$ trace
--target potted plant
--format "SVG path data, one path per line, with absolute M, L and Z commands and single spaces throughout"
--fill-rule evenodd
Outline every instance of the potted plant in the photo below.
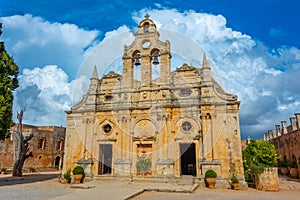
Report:
M 237 177 L 236 173 L 233 173 L 231 177 L 231 180 L 232 188 L 236 190 L 237 188 L 238 190 L 240 186 L 239 183 L 239 179 Z
M 74 183 L 77 184 L 81 183 L 83 178 L 84 172 L 84 171 L 83 167 L 79 166 L 77 166 L 73 169 L 73 173 Z
M 280 170 L 281 174 L 283 175 L 287 175 L 289 172 L 288 166 L 288 162 L 286 156 L 284 156 L 283 161 L 281 161 L 279 162 Z
M 207 170 L 205 173 L 205 182 L 207 187 L 211 189 L 214 189 L 215 187 L 215 185 L 217 174 L 215 171 L 210 169 L 211 170 Z
M 4 175 L 7 171 L 8 170 L 4 167 L 2 167 L 1 170 L 1 174 Z
M 299 176 L 298 172 L 297 165 L 296 161 L 294 161 L 291 163 L 290 170 L 290 174 L 291 178 L 298 178 L 298 174 Z
M 63 179 L 61 179 L 62 181 L 60 182 L 65 183 L 70 183 L 71 179 L 71 171 L 69 168 L 66 173 L 63 174 Z

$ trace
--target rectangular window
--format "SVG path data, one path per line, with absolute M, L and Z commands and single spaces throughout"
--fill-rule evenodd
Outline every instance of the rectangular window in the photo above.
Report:
M 57 151 L 62 150 L 63 150 L 63 142 L 64 141 L 61 140 L 57 141 L 56 146 L 56 150 L 59 150 Z
M 47 138 L 43 137 L 39 139 L 38 148 L 41 149 L 45 149 L 46 145 L 46 139 Z

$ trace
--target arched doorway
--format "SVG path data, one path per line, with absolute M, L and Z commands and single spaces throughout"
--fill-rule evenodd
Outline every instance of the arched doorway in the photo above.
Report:
M 54 166 L 56 169 L 60 169 L 60 156 L 58 156 L 55 158 L 55 162 Z

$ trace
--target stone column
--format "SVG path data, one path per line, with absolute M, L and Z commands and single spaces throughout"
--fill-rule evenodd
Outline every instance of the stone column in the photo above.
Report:
M 201 154 L 202 160 L 206 160 L 204 144 L 204 132 L 207 131 L 204 127 L 204 125 L 206 122 L 206 117 L 203 115 L 199 116 L 201 117 L 201 122 L 202 128 L 201 126 L 202 131 L 201 138 L 201 147 L 202 145 L 201 150 Z
M 287 130 L 286 121 L 281 121 L 282 127 L 282 134 L 287 134 Z
M 297 122 L 297 128 L 300 129 L 300 113 L 296 113 L 295 115 Z
M 151 64 L 151 60 L 149 55 L 144 55 L 146 56 L 142 56 L 142 60 L 141 77 L 141 86 L 150 86 L 152 78 L 152 71 Z
M 213 129 L 214 125 L 214 119 L 216 118 L 216 114 L 211 114 L 211 145 L 212 151 L 211 149 L 212 155 L 212 160 L 216 160 L 215 157 L 216 157 L 214 149 L 215 142 L 214 144 L 215 141 L 214 140 L 214 127 Z
M 268 130 L 269 141 L 270 140 L 272 140 L 273 139 L 272 130 Z
M 292 131 L 298 130 L 297 129 L 296 118 L 295 117 L 291 117 L 290 120 L 291 125 L 292 129 Z
M 276 133 L 277 137 L 281 136 L 281 135 L 280 131 L 281 133 L 280 129 L 280 125 L 276 125 L 275 128 L 276 126 Z
M 166 54 L 161 54 L 160 59 L 161 57 L 160 72 L 160 76 L 162 84 L 165 85 L 169 83 L 170 73 L 170 59 L 171 55 L 168 53 Z
M 133 62 L 132 58 L 128 57 L 123 57 L 123 66 L 124 64 L 123 71 L 123 84 L 122 82 L 123 88 L 132 88 L 133 86 L 132 87 L 133 81 Z

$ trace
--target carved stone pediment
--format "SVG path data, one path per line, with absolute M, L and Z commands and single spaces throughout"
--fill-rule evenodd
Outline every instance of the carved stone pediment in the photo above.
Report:
M 188 65 L 189 64 L 183 64 L 181 67 L 176 69 L 177 72 L 186 71 L 191 71 L 196 70 L 196 68 Z
M 121 77 L 121 75 L 113 71 L 110 71 L 108 74 L 103 77 L 104 78 L 117 78 Z

